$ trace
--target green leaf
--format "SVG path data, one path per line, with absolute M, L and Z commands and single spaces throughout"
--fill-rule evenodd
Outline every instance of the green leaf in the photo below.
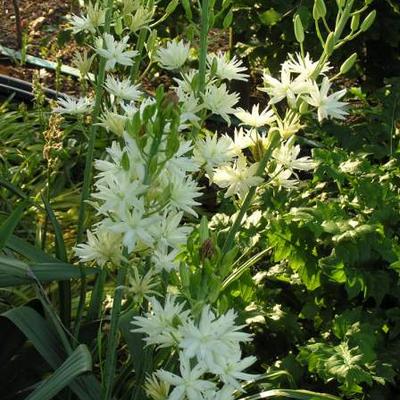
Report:
M 59 281 L 77 278 L 81 277 L 80 271 L 77 267 L 67 263 L 57 262 L 35 263 L 28 264 L 14 258 L 2 256 L 0 256 L 0 287 L 6 287 L 30 284 L 37 280 L 41 282 Z M 92 274 L 97 273 L 97 269 L 87 269 L 87 274 Z
M 252 396 L 239 399 L 242 400 L 254 400 L 272 398 L 281 398 L 283 397 L 291 399 L 306 400 L 341 400 L 340 398 L 332 395 L 315 392 L 306 390 L 284 389 L 275 389 L 273 390 L 268 390 Z
M 9 237 L 10 237 L 23 215 L 24 210 L 26 206 L 26 202 L 21 202 L 3 223 L 0 227 L 0 251 L 4 247 Z
M 0 316 L 0 323 L 2 318 L 10 320 L 25 336 L 32 344 L 38 352 L 43 358 L 53 369 L 57 369 L 62 363 L 65 357 L 65 352 L 61 345 L 58 337 L 47 321 L 36 311 L 29 307 L 22 306 L 8 311 Z M 70 383 L 70 387 L 81 400 L 99 400 L 101 391 L 100 385 L 96 378 L 92 375 L 81 377 Z
M 78 376 L 86 372 L 91 371 L 92 367 L 92 359 L 89 351 L 85 345 L 79 345 L 71 355 L 66 360 L 54 373 L 52 376 L 42 382 L 33 393 L 28 396 L 26 400 L 50 400 L 58 393 L 72 382 Z
M 61 261 L 47 254 L 40 249 L 17 237 L 12 234 L 7 241 L 6 245 L 8 248 L 32 261 L 37 262 L 54 262 Z

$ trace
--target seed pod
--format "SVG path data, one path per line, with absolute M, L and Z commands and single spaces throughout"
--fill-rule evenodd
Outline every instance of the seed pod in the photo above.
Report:
M 370 12 L 361 25 L 360 30 L 361 32 L 365 32 L 366 31 L 370 28 L 374 21 L 376 17 L 376 10 L 374 10 Z
M 352 17 L 351 22 L 351 31 L 353 32 L 357 30 L 359 26 L 360 22 L 360 14 L 356 14 Z
M 333 53 L 335 44 L 335 35 L 332 31 L 328 36 L 325 43 L 324 50 L 325 54 L 329 56 Z
M 313 12 L 313 17 L 316 21 L 320 19 L 325 17 L 327 11 L 326 8 L 324 0 L 316 0 L 314 1 Z
M 340 73 L 342 74 L 346 74 L 354 65 L 357 59 L 357 53 L 354 53 L 344 61 L 340 68 Z
M 299 43 L 303 43 L 304 41 L 304 30 L 301 19 L 299 15 L 296 15 L 294 21 L 294 31 L 296 39 Z

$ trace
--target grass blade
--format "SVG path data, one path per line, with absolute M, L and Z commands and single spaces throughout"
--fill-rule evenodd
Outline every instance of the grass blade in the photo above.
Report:
M 17 225 L 21 219 L 26 206 L 26 202 L 21 202 L 13 211 L 0 227 L 0 251 L 4 247 L 8 239 L 12 234 Z

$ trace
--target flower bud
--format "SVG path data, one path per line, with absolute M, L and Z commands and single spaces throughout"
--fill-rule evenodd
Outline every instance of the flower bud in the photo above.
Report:
M 325 17 L 327 11 L 326 8 L 324 0 L 316 0 L 314 1 L 313 12 L 313 17 L 316 21 L 320 19 Z
M 299 15 L 296 15 L 295 19 L 294 20 L 294 31 L 297 42 L 302 43 L 304 42 L 304 30 L 301 19 Z
M 332 31 L 328 36 L 325 43 L 324 50 L 325 54 L 329 56 L 333 53 L 335 44 L 335 35 Z
M 376 17 L 376 10 L 374 10 L 370 12 L 361 25 L 360 30 L 361 32 L 365 32 L 366 31 L 371 27 Z
M 356 14 L 352 17 L 351 22 L 351 31 L 353 32 L 357 30 L 359 26 L 360 22 L 360 14 Z
M 299 107 L 299 113 L 303 115 L 307 113 L 308 112 L 309 106 L 307 102 L 303 101 L 302 101 Z
M 342 74 L 346 74 L 354 65 L 357 59 L 357 53 L 354 53 L 344 61 L 340 68 L 340 73 Z

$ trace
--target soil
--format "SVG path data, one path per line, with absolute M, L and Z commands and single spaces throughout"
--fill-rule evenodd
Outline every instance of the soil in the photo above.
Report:
M 35 56 L 47 59 L 53 61 L 61 60 L 63 64 L 69 64 L 72 56 L 75 50 L 75 46 L 72 43 L 62 49 L 58 49 L 57 40 L 58 33 L 64 28 L 66 14 L 73 12 L 72 0 L 16 0 L 19 6 L 20 20 L 21 30 L 26 41 L 26 53 Z M 0 73 L 31 82 L 35 71 L 39 71 L 42 83 L 46 87 L 54 88 L 54 72 L 27 64 L 22 66 L 14 63 L 7 57 L 0 55 Z M 16 18 L 14 9 L 13 0 L 0 0 L 0 44 L 4 46 L 15 50 L 19 49 L 16 26 Z M 67 79 L 63 84 L 63 89 L 68 92 L 74 91 L 75 84 L 72 79 Z

